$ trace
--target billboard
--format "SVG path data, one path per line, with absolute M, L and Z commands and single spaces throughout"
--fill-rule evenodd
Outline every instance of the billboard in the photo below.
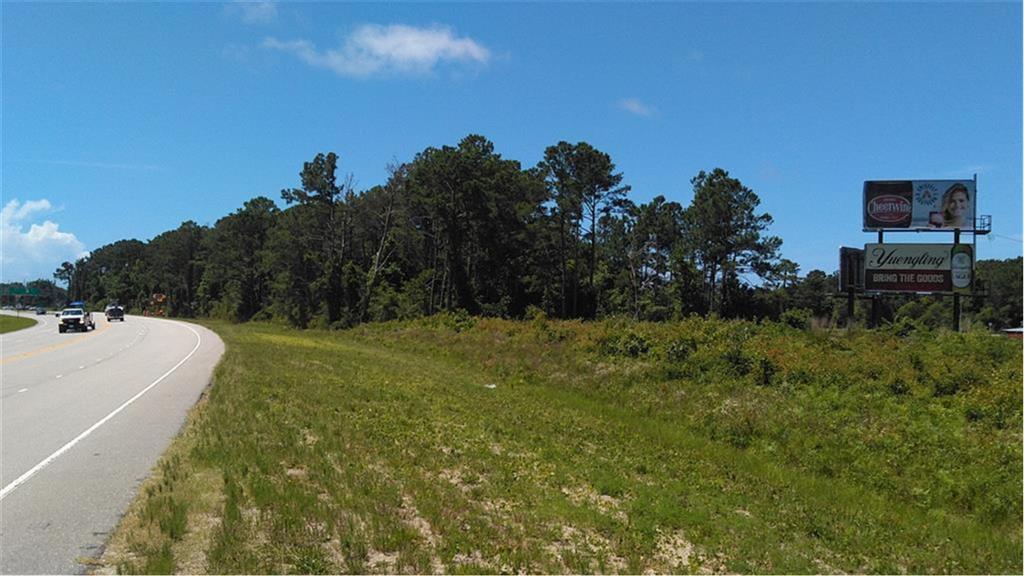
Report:
M 864 288 L 864 250 L 858 248 L 846 247 L 840 247 L 839 285 L 838 290 L 841 292 L 850 290 L 857 291 L 862 291 Z
M 907 292 L 922 293 L 941 292 L 970 292 L 973 275 L 973 252 L 970 244 L 866 244 L 865 249 L 865 290 L 871 292 Z
M 863 191 L 863 226 L 865 231 L 882 230 L 973 230 L 975 226 L 976 184 L 974 180 L 896 180 L 892 181 L 865 181 Z

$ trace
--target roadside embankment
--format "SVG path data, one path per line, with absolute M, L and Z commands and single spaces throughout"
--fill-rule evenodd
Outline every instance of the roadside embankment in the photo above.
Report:
M 370 325 L 343 332 L 298 331 L 265 324 L 210 324 L 228 346 L 213 386 L 111 540 L 100 571 L 225 573 L 568 572 L 910 572 L 1021 572 L 1021 344 L 983 334 L 919 333 L 904 337 L 882 331 L 840 333 L 799 331 L 781 326 L 693 319 L 674 323 L 508 321 L 445 315 L 419 321 Z

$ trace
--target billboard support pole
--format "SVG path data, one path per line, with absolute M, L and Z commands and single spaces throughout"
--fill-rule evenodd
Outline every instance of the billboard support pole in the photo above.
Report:
M 953 327 L 955 332 L 961 332 L 961 301 L 960 294 L 954 291 L 953 298 Z M 954 230 L 954 248 L 960 244 L 960 229 L 958 228 Z
M 953 293 L 953 314 L 954 332 L 960 332 L 961 306 L 961 298 L 959 293 Z
M 881 295 L 876 293 L 872 297 L 871 322 L 871 328 L 877 328 L 880 323 L 880 303 Z M 884 244 L 884 231 L 880 228 L 878 231 L 878 244 Z
M 847 304 L 847 328 L 851 327 L 854 323 L 855 305 L 855 291 L 852 286 L 847 289 L 847 297 L 848 295 Z

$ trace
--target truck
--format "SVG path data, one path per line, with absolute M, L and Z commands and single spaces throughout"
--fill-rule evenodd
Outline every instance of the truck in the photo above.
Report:
M 79 331 L 95 330 L 95 325 L 90 312 L 88 311 L 83 302 L 71 302 L 68 307 L 63 309 L 59 315 L 59 322 L 58 327 L 59 333 L 64 333 L 70 330 Z
M 106 307 L 105 314 L 108 323 L 115 320 L 124 321 L 124 309 L 118 305 L 114 304 Z

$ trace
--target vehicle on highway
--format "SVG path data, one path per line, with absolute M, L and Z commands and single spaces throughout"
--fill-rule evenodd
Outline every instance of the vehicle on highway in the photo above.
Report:
M 96 329 L 90 312 L 84 308 L 67 308 L 62 310 L 59 317 L 60 321 L 58 328 L 60 333 L 64 333 L 70 330 L 79 331 L 86 331 Z
M 106 318 L 108 322 L 115 320 L 124 321 L 124 311 L 122 307 L 118 306 L 108 306 L 105 312 Z
M 35 314 L 38 315 L 44 315 L 47 313 L 46 309 L 40 306 L 35 308 Z

